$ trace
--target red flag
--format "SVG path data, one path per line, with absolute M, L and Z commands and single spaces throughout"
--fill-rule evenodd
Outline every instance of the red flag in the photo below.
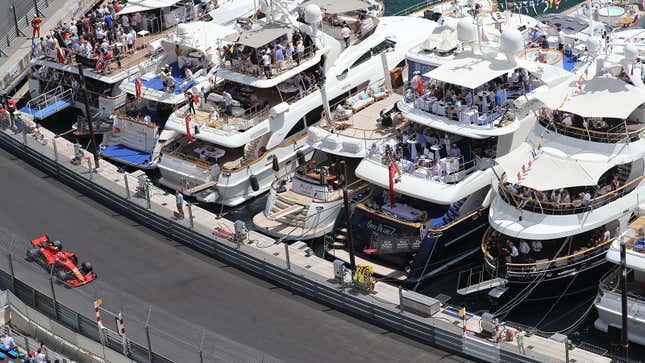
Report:
M 137 77 L 135 80 L 135 90 L 137 102 L 141 100 L 141 92 L 142 84 L 139 78 Z
M 56 53 L 57 61 L 62 64 L 66 63 L 65 62 L 65 59 L 63 53 L 62 48 L 58 47 Z
M 193 140 L 192 133 L 191 135 L 190 128 L 190 124 L 191 118 L 189 113 L 185 118 L 186 128 L 186 132 L 189 142 L 192 142 Z
M 100 71 L 103 65 L 104 61 L 104 59 L 103 57 L 99 52 L 97 60 L 95 67 L 95 69 L 98 73 Z
M 397 171 L 397 166 L 392 161 L 389 166 L 389 190 L 390 206 L 393 207 L 395 203 L 395 193 L 394 186 L 395 180 L 395 175 Z
M 521 173 L 519 172 L 518 171 L 517 176 L 518 181 L 522 180 L 521 179 Z

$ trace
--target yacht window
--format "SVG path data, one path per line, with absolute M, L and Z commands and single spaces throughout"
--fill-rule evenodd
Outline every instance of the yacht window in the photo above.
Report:
M 305 128 L 304 124 L 304 120 L 302 117 L 293 127 L 289 132 L 287 135 L 287 138 L 292 136 L 300 132 Z
M 391 46 L 391 42 L 383 41 L 371 49 L 372 53 L 372 55 L 376 55 L 381 53 L 386 50 Z
M 352 64 L 350 68 L 354 68 L 359 65 L 365 62 L 370 59 L 372 55 L 371 51 L 372 50 L 368 51 L 360 57 Z

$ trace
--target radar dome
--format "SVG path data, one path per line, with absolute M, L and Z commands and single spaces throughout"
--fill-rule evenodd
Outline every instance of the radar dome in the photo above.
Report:
M 594 36 L 590 37 L 586 40 L 586 47 L 588 51 L 593 52 L 597 51 L 600 47 L 600 45 L 601 43 L 599 38 Z
M 316 23 L 320 23 L 322 20 L 322 13 L 321 9 L 318 5 L 314 4 L 310 4 L 305 7 L 304 19 L 305 18 L 305 23 L 311 24 Z
M 465 17 L 460 19 L 457 25 L 457 32 L 458 40 L 462 42 L 474 42 L 477 38 L 477 30 L 475 25 L 471 19 Z
M 524 43 L 523 38 L 521 32 L 517 29 L 513 27 L 508 27 L 502 30 L 500 41 L 500 52 L 509 54 L 512 53 L 516 53 L 524 49 Z
M 624 47 L 623 52 L 626 59 L 631 60 L 635 60 L 638 58 L 639 52 L 638 48 L 634 45 L 634 44 L 630 43 Z
M 176 31 L 176 35 L 179 37 L 183 37 L 188 35 L 190 26 L 188 24 L 184 23 L 179 23 L 181 24 L 177 25 Z

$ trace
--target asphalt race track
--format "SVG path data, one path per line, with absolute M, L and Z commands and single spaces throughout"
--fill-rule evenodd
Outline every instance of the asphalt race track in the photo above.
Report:
M 100 296 L 115 309 L 125 310 L 126 324 L 130 331 L 142 330 L 148 308 L 152 310 L 150 324 L 157 329 L 169 332 L 169 336 L 198 346 L 202 329 L 219 340 L 240 343 L 238 348 L 264 352 L 271 358 L 293 362 L 453 362 L 464 359 L 391 333 L 298 296 L 204 256 L 131 221 L 100 205 L 29 165 L 4 150 L 0 150 L 0 186 L 4 194 L 0 211 L 0 226 L 14 236 L 16 277 L 45 292 L 50 291 L 46 271 L 27 265 L 22 259 L 29 239 L 43 233 L 62 241 L 65 249 L 76 252 L 81 261 L 90 261 L 99 275 L 97 282 L 81 288 L 80 292 L 58 287 L 56 293 L 59 302 L 93 317 L 90 296 Z M 0 269 L 8 266 L 7 259 L 0 255 Z M 186 330 L 192 330 L 195 339 L 187 338 Z M 79 293 L 85 294 L 87 298 L 79 298 Z

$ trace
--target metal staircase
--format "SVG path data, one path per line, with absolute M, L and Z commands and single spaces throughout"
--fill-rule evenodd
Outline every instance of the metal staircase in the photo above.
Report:
M 460 271 L 458 278 L 458 282 L 457 293 L 461 295 L 466 295 L 477 292 L 491 289 L 499 287 L 506 287 L 507 280 L 503 278 L 495 276 L 482 266 L 474 267 L 468 270 Z

